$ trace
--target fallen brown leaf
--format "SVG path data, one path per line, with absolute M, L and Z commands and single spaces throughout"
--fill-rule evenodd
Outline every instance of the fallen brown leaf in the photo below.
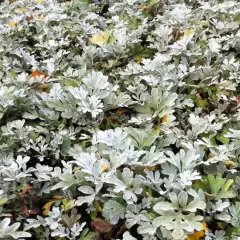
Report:
M 111 223 L 105 220 L 100 218 L 98 218 L 94 219 L 91 223 L 91 227 L 97 232 L 101 234 L 103 234 L 107 233 L 111 231 L 113 226 L 112 225 Z

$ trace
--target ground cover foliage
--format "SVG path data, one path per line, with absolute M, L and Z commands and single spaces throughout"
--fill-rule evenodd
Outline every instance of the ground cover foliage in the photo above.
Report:
M 239 159 L 240 149 L 240 60 L 240 5 L 239 1 L 201 0 L 119 0 L 93 1 L 20 0 L 16 1 L 2 1 L 0 7 L 0 207 L 0 239 L 60 239 L 99 240 L 103 239 L 146 240 L 197 240 L 201 239 L 214 240 L 240 239 L 240 203 L 239 199 L 240 185 Z

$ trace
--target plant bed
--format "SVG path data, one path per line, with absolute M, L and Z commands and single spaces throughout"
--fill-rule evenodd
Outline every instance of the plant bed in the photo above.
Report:
M 111 240 L 115 239 L 132 240 L 201 240 L 236 240 L 240 238 L 240 203 L 239 199 L 240 183 L 239 163 L 240 145 L 240 1 L 161 0 L 108 0 L 100 1 L 76 0 L 68 1 L 46 0 L 4 0 L 0 5 L 0 239 L 42 239 Z

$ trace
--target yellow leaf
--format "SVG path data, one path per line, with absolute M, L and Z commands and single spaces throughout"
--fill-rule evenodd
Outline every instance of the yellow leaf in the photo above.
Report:
M 144 58 L 140 55 L 137 55 L 136 57 L 135 55 L 135 60 L 139 65 L 142 60 Z
M 226 165 L 230 165 L 234 167 L 237 167 L 237 164 L 234 162 L 230 160 L 225 160 L 224 163 Z
M 135 58 L 136 61 L 141 61 L 143 58 L 143 56 L 141 55 L 136 55 Z
M 161 128 L 159 124 L 155 127 L 155 131 L 158 133 L 160 133 L 161 132 Z
M 100 33 L 96 34 L 89 38 L 90 42 L 92 42 L 94 44 L 107 44 L 108 40 L 110 36 L 110 34 L 109 30 L 105 30 L 105 32 L 104 33 Z
M 17 22 L 13 20 L 11 20 L 7 23 L 12 27 L 16 27 Z
M 100 204 L 100 201 L 99 200 L 95 200 L 94 202 L 94 206 L 97 211 L 101 213 L 102 212 L 102 208 Z
M 78 170 L 79 171 L 80 168 L 76 167 L 74 167 L 73 171 L 75 174 Z
M 39 0 L 37 1 L 41 4 L 44 3 L 44 0 Z
M 104 42 L 107 43 L 110 36 L 110 32 L 107 28 L 104 32 Z
M 20 7 L 18 10 L 21 12 L 25 12 L 25 8 L 24 7 Z
M 150 188 L 149 187 L 147 192 L 146 190 L 146 194 L 148 197 L 152 197 L 152 189 Z
M 70 199 L 63 199 L 62 202 L 64 208 L 66 208 L 72 205 L 73 201 Z
M 104 172 L 108 170 L 108 165 L 105 163 L 103 163 L 101 167 L 103 173 Z
M 0 197 L 0 205 L 2 205 L 6 203 L 8 199 L 6 197 L 2 197 L 1 199 Z
M 224 224 L 221 222 L 217 222 L 217 224 L 218 228 L 223 229 L 224 229 Z
M 166 123 L 168 120 L 168 118 L 166 114 L 165 114 L 162 119 L 162 123 Z
M 99 205 L 97 209 L 98 212 L 102 213 L 102 207 Z
M 43 212 L 44 215 L 47 215 L 49 213 L 50 209 L 54 202 L 55 201 L 50 201 L 46 203 L 43 207 L 44 211 Z
M 73 200 L 69 199 L 62 199 L 62 203 L 61 208 L 65 211 L 69 210 L 69 209 L 73 208 L 73 202 L 74 204 Z
M 63 199 L 62 202 L 64 206 L 68 205 L 71 201 L 70 199 Z
M 205 232 L 203 231 L 197 231 L 187 237 L 187 240 L 198 240 L 205 235 Z
M 99 33 L 99 34 L 94 35 L 88 39 L 90 40 L 90 41 L 94 44 L 104 43 L 104 38 L 103 34 Z
M 208 228 L 207 224 L 204 222 L 202 222 L 202 230 L 200 231 L 195 231 L 193 234 L 189 235 L 188 234 L 187 240 L 198 240 L 205 235 L 205 230 L 209 229 Z
M 37 19 L 37 20 L 42 21 L 44 20 L 44 16 L 42 15 L 40 15 Z
M 150 166 L 145 168 L 147 168 L 147 169 L 151 171 L 155 171 L 155 170 L 159 169 L 159 166 Z
M 195 29 L 193 28 L 189 28 L 191 29 L 185 29 L 184 32 L 185 35 L 189 36 L 195 33 Z
M 185 29 L 183 33 L 181 35 L 179 39 L 181 40 L 182 39 L 186 36 L 189 36 L 194 34 L 195 33 L 195 29 L 193 28 L 189 28 L 191 29 Z
M 204 231 L 208 229 L 208 227 L 207 223 L 203 222 L 202 223 L 202 230 L 204 230 Z
M 143 10 L 148 9 L 149 9 L 149 6 L 147 5 L 141 5 L 139 8 Z

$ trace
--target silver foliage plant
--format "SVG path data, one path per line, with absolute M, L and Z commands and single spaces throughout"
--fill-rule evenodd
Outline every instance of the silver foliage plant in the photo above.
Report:
M 0 225 L 0 239 L 73 239 L 88 240 L 93 239 L 158 240 L 240 239 L 240 175 L 239 171 L 240 137 L 240 2 L 236 0 L 117 0 L 70 0 L 5 0 L 0 2 Z

